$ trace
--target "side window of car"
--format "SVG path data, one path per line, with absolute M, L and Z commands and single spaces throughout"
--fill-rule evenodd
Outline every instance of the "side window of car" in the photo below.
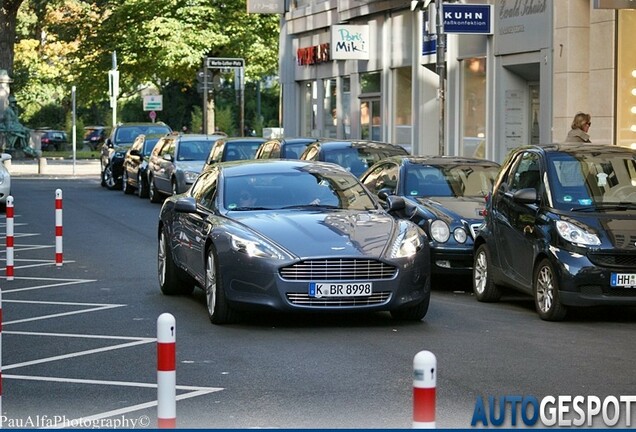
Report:
M 518 164 L 515 168 L 509 182 L 509 190 L 514 191 L 521 189 L 529 188 L 540 189 L 541 183 L 540 165 L 538 155 L 533 152 L 525 152 L 522 156 Z
M 225 141 L 219 140 L 214 144 L 214 146 L 210 153 L 210 157 L 208 163 L 217 162 L 221 159 L 221 157 L 224 146 Z
M 319 152 L 318 147 L 311 147 L 307 149 L 304 159 L 309 160 L 317 160 L 318 152 Z
M 363 183 L 372 193 L 377 194 L 378 188 L 378 181 L 383 171 L 383 167 L 376 167 L 363 179 Z

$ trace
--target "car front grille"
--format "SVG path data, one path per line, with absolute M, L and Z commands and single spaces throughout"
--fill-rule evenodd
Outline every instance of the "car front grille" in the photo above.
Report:
M 602 267 L 606 267 L 633 271 L 636 266 L 636 252 L 626 252 L 624 253 L 616 252 L 610 253 L 589 253 L 588 257 L 593 264 Z
M 284 268 L 280 269 L 280 275 L 283 279 L 290 280 L 323 281 L 336 281 L 345 280 L 349 281 L 364 280 L 391 279 L 396 275 L 397 271 L 395 267 L 377 260 L 361 259 L 323 259 L 321 260 L 309 260 L 300 262 Z
M 387 303 L 391 297 L 391 292 L 385 291 L 381 292 L 375 292 L 371 295 L 367 297 L 342 297 L 338 298 L 320 297 L 322 298 L 311 297 L 306 293 L 287 293 L 287 298 L 289 302 L 297 306 L 312 307 L 331 307 L 335 308 L 342 307 L 358 307 L 376 305 L 381 305 Z

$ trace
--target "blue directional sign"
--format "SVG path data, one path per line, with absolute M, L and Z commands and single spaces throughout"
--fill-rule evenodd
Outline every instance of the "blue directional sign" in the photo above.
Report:
M 442 3 L 443 27 L 445 33 L 482 34 L 493 34 L 493 5 Z

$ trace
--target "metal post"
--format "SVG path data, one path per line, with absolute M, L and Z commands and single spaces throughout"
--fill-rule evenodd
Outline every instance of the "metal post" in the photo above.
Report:
M 203 90 L 203 133 L 206 134 L 208 133 L 208 78 L 207 59 L 208 58 L 204 57 L 203 66 L 203 85 L 204 83 Z
M 77 148 L 76 139 L 76 86 L 72 86 L 72 141 L 73 163 L 73 167 L 72 172 L 74 176 L 76 172 L 76 146 Z
M 443 27 L 442 10 L 441 8 L 442 4 L 441 0 L 435 1 L 436 13 L 436 68 L 439 78 L 439 87 L 438 91 L 439 101 L 439 155 L 445 155 L 445 78 L 446 73 L 445 62 L 446 38 L 442 28 Z

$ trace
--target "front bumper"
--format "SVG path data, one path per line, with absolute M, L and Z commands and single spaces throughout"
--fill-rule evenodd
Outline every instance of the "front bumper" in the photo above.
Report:
M 635 274 L 636 268 L 613 268 L 597 265 L 590 260 L 587 256 L 560 249 L 553 249 L 552 263 L 558 274 L 559 280 L 559 295 L 563 304 L 569 306 L 592 306 L 613 305 L 636 306 L 636 287 L 611 287 L 610 280 L 612 273 Z

